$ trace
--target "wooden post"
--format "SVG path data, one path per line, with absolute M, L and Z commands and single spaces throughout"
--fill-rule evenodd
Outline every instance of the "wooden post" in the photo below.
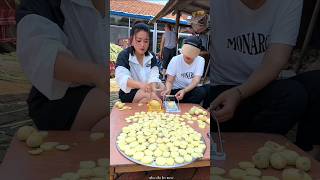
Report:
M 176 22 L 175 26 L 176 34 L 176 39 L 178 43 L 179 28 L 181 13 L 180 9 L 179 11 L 178 9 L 176 16 Z

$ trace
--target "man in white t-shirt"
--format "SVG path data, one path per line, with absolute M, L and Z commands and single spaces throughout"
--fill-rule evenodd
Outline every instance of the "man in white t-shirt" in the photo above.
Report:
M 301 12 L 303 5 L 303 0 L 215 0 L 210 3 L 213 26 L 211 34 L 212 44 L 210 51 L 212 61 L 210 69 L 210 83 L 203 107 L 210 107 L 211 114 L 215 114 L 222 131 L 248 131 L 285 134 L 298 122 L 298 127 L 296 137 L 296 144 L 305 151 L 309 151 L 320 152 L 318 135 L 319 131 L 320 85 L 320 71 L 312 71 L 303 73 L 287 79 L 278 79 L 279 73 L 287 62 L 296 43 L 297 36 L 299 31 Z M 216 132 L 216 126 L 210 129 Z
M 182 54 L 173 57 L 168 66 L 166 74 L 167 75 L 166 86 L 166 90 L 162 94 L 162 95 L 166 94 L 170 94 L 175 95 L 177 99 L 181 102 L 188 103 L 194 103 L 199 104 L 203 100 L 206 95 L 205 88 L 198 85 L 204 70 L 204 60 L 199 54 L 201 49 L 202 43 L 200 38 L 192 36 L 185 39 L 184 44 L 182 48 Z
M 212 49 L 210 49 L 210 53 L 212 60 L 210 71 L 210 85 L 207 92 L 208 96 L 203 104 L 205 108 L 210 106 L 211 113 L 214 113 L 220 123 L 223 131 L 250 131 L 285 134 L 291 129 L 304 112 L 307 102 L 307 94 L 302 84 L 292 79 L 280 80 L 276 80 L 281 70 L 289 60 L 292 50 L 295 45 L 299 29 L 302 6 L 302 0 L 215 0 L 211 2 L 212 27 Z

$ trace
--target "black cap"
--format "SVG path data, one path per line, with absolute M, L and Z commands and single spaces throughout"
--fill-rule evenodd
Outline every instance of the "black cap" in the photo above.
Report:
M 184 41 L 184 44 L 188 44 L 200 49 L 202 49 L 202 41 L 199 37 L 195 36 L 191 36 L 187 37 Z

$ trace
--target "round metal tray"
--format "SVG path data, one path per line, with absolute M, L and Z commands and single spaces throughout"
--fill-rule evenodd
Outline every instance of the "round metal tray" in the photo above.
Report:
M 145 164 L 141 162 L 130 157 L 120 150 L 119 146 L 118 145 L 116 141 L 116 146 L 118 151 L 125 157 L 129 160 L 138 164 L 151 167 L 160 168 L 176 168 L 184 166 L 192 163 L 198 159 L 200 158 L 194 158 L 191 162 L 179 164 L 176 164 L 172 166 L 160 166 L 155 163 L 155 161 L 154 161 L 150 164 Z M 201 139 L 205 145 L 205 141 L 202 135 Z M 203 156 L 205 152 L 207 147 L 204 149 Z M 118 134 L 117 138 L 119 136 Z

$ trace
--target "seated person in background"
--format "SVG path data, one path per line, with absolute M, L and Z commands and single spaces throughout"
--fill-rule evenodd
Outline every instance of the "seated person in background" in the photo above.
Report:
M 115 75 L 116 81 L 120 88 L 119 97 L 122 102 L 126 102 L 145 103 L 152 99 L 160 100 L 156 93 L 157 85 L 160 84 L 160 88 L 163 87 L 159 78 L 159 70 L 156 64 L 156 58 L 154 54 L 148 51 L 149 47 L 150 39 L 150 29 L 146 24 L 142 23 L 138 23 L 133 26 L 131 33 L 132 41 L 131 46 L 121 52 L 118 56 L 116 63 Z
M 202 43 L 198 37 L 187 37 L 182 48 L 182 54 L 173 57 L 168 66 L 167 72 L 166 73 L 167 77 L 166 84 L 166 90 L 162 92 L 163 96 L 168 94 L 175 95 L 177 99 L 181 102 L 186 103 L 194 103 L 198 104 L 202 101 L 205 96 L 205 89 L 202 87 L 198 87 L 204 68 L 204 59 L 201 57 L 199 55 Z

